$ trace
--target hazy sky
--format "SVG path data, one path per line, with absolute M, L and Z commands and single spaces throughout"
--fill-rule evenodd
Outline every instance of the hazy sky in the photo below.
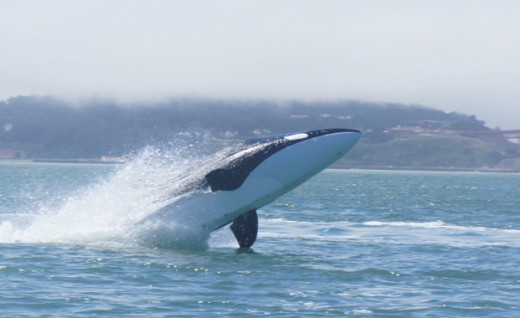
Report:
M 216 0 L 156 1 L 92 1 L 0 0 L 0 101 L 16 95 L 47 94 L 69 98 L 105 97 L 128 101 L 185 96 L 228 98 L 321 99 L 352 99 L 426 105 L 447 111 L 457 111 L 476 115 L 493 127 L 520 128 L 520 1 L 516 0 L 337 0 L 302 0 L 220 1 Z

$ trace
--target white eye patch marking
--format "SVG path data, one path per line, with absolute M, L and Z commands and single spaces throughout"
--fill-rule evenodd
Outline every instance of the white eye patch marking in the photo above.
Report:
M 297 140 L 308 138 L 308 134 L 304 133 L 297 133 L 299 134 L 288 135 L 290 136 L 285 136 L 284 139 L 292 141 Z

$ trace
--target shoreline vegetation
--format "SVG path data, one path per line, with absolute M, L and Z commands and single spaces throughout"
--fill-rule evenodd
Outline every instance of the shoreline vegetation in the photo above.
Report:
M 449 113 L 419 105 L 406 105 L 391 103 L 377 103 L 349 100 L 327 101 L 288 101 L 280 102 L 261 100 L 174 99 L 166 101 L 135 104 L 124 104 L 111 101 L 90 100 L 75 104 L 47 96 L 19 96 L 0 102 L 0 160 L 27 160 L 37 162 L 115 164 L 129 154 L 135 153 L 149 145 L 183 147 L 192 144 L 201 144 L 207 154 L 216 151 L 227 145 L 254 137 L 325 128 L 347 128 L 360 130 L 363 134 L 359 144 L 336 164 L 335 168 L 392 170 L 520 172 L 520 130 L 504 131 L 486 126 L 485 122 L 472 115 L 457 113 Z

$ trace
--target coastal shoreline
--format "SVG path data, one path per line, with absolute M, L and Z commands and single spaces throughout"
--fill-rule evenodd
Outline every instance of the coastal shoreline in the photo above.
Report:
M 366 166 L 346 165 L 340 164 L 338 165 L 333 165 L 327 169 L 336 170 L 351 170 L 374 171 L 406 171 L 429 172 L 461 172 L 500 173 L 510 173 L 515 174 L 520 173 L 520 170 L 510 169 L 477 168 L 437 167 L 410 167 L 388 166 Z M 113 160 L 91 159 L 9 159 L 7 160 L 0 160 L 0 164 L 73 164 L 71 165 L 80 164 L 109 165 L 119 165 L 124 164 L 127 162 L 121 159 Z
M 469 168 L 447 167 L 409 167 L 389 166 L 343 166 L 345 165 L 335 166 L 334 165 L 330 168 L 341 170 L 345 169 L 360 170 L 367 170 L 390 171 L 411 171 L 434 172 L 471 172 L 494 173 L 520 173 L 520 170 L 512 169 L 481 168 Z

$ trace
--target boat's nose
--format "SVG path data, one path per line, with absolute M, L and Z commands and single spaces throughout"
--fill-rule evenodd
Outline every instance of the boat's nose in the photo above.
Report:
M 260 175 L 265 178 L 274 180 L 281 179 L 280 184 L 296 182 L 301 179 L 305 180 L 310 176 L 324 169 L 347 153 L 360 139 L 361 134 L 358 130 L 342 129 L 322 129 L 250 140 L 245 143 L 246 148 L 230 156 L 229 161 L 222 167 L 209 172 L 205 177 L 212 191 L 238 189 L 250 174 Z
M 298 184 L 304 181 L 313 175 L 326 168 L 344 156 L 359 140 L 361 136 L 360 132 L 356 130 L 340 129 L 325 129 L 297 133 L 284 136 L 286 140 L 284 147 L 266 158 L 254 173 L 258 174 L 270 179 L 275 180 L 281 184 Z

